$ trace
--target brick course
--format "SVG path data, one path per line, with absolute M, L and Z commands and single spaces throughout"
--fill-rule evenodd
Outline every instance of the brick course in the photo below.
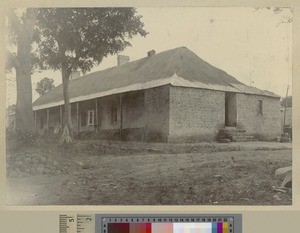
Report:
M 281 132 L 281 121 L 280 102 L 279 98 L 274 98 L 270 97 L 253 95 L 243 94 L 237 94 L 237 100 L 238 122 L 238 127 L 245 129 L 248 133 L 253 134 L 259 138 L 257 139 L 268 140 L 272 140 L 279 136 Z M 262 102 L 262 114 L 258 114 L 258 102 L 260 99 Z
M 207 141 L 211 141 L 214 140 L 220 128 L 224 127 L 225 117 L 225 93 L 218 91 L 200 89 L 179 87 L 170 87 L 170 119 L 169 142 Z

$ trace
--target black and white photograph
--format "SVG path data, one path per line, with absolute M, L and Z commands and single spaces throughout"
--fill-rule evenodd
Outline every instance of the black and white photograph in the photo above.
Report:
M 285 206 L 292 206 L 292 143 L 293 139 L 292 108 L 292 38 L 293 12 L 291 7 L 104 7 L 26 8 L 8 9 L 6 17 L 6 48 L 5 77 L 6 92 L 5 131 L 6 159 L 6 204 L 10 206 L 67 205 L 148 205 Z

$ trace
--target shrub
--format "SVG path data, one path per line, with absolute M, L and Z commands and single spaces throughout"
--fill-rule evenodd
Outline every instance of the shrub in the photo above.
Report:
M 25 132 L 27 133 L 21 132 L 15 132 L 7 131 L 6 134 L 6 140 L 8 149 L 19 149 L 20 147 L 27 146 L 32 146 L 36 144 L 36 139 L 37 141 L 38 136 L 36 133 L 30 132 Z

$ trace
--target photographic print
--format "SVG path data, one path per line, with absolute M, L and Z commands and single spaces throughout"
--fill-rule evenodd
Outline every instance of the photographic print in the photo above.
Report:
M 15 206 L 42 205 L 249 205 L 292 205 L 292 9 L 284 7 L 179 7 L 71 8 L 30 8 L 10 9 L 7 14 L 6 103 L 6 204 Z

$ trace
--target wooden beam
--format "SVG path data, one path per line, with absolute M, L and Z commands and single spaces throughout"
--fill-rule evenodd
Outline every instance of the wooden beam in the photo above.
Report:
M 146 92 L 144 89 L 143 94 L 143 109 L 144 107 L 143 111 L 144 117 L 143 115 L 144 120 L 143 133 L 142 138 L 143 136 L 142 141 L 146 141 L 147 139 L 147 126 L 148 128 L 147 123 L 148 123 L 147 112 L 146 97 Z
M 284 116 L 283 129 L 282 130 L 284 134 L 284 129 L 286 122 L 286 115 L 287 101 L 289 86 L 288 84 L 286 92 L 285 103 L 283 103 L 284 105 Z
M 49 133 L 49 107 L 47 110 L 47 133 Z
M 62 106 L 61 105 L 59 106 L 60 112 L 60 124 L 61 130 L 62 132 L 63 124 L 62 111 Z
M 77 125 L 77 133 L 79 134 L 80 127 L 79 118 L 79 102 L 77 102 L 76 105 L 76 111 Z
M 122 126 L 123 128 L 122 123 L 123 123 L 122 120 L 123 117 L 122 112 L 122 93 L 120 93 L 119 96 L 120 96 L 119 101 L 120 116 L 120 122 L 119 126 L 120 136 L 120 141 L 122 138 Z
M 37 133 L 37 111 L 34 111 L 34 119 L 35 129 L 35 133 Z
M 96 98 L 95 101 L 95 116 L 96 120 L 95 118 L 96 126 L 96 132 L 98 133 L 99 128 L 97 127 L 99 127 L 98 116 L 98 102 Z

